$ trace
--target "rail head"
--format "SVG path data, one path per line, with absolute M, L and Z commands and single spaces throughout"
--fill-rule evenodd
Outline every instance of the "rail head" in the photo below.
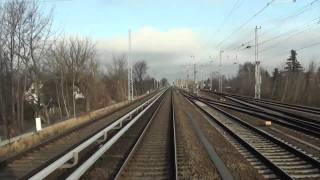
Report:
M 191 102 L 197 107 L 206 115 L 212 119 L 220 126 L 226 131 L 234 138 L 238 141 L 257 156 L 257 157 L 270 167 L 278 176 L 287 179 L 292 179 L 289 175 L 277 166 L 264 156 L 252 146 L 247 142 L 241 138 L 241 137 L 231 130 L 226 126 L 222 123 L 216 119 L 209 113 L 206 111 L 192 100 Z
M 140 109 L 149 105 L 161 96 L 164 92 L 164 90 L 163 90 L 136 108 L 120 118 L 114 122 L 110 125 L 99 131 L 99 132 L 78 145 L 73 149 L 66 153 L 64 155 L 57 159 L 53 162 L 30 177 L 29 179 L 34 180 L 43 179 L 53 172 L 54 171 L 58 169 L 66 163 L 73 158 L 75 153 L 78 153 L 85 149 L 89 146 L 94 143 L 102 137 L 109 131 L 118 126 L 124 121 L 131 117 L 134 113 L 138 112 Z
M 139 145 L 144 137 L 148 129 L 153 121 L 153 120 L 157 114 L 161 106 L 164 102 L 164 98 L 152 115 L 146 126 L 144 128 L 142 132 L 138 138 L 134 145 L 130 151 L 130 152 L 126 158 L 124 162 L 121 166 L 114 178 L 116 180 L 120 179 L 120 177 L 124 170 L 126 166 L 129 162 L 136 150 Z
M 176 180 L 180 179 L 179 178 L 178 176 L 179 172 L 178 174 L 178 170 L 177 149 L 176 128 L 176 124 L 175 111 L 174 100 L 173 93 L 172 91 L 171 98 L 172 115 L 173 137 L 174 149 L 174 175 Z
M 117 111 L 118 110 L 113 110 L 108 113 L 97 117 L 94 117 L 92 121 L 88 121 L 81 124 L 70 129 L 65 131 L 65 132 L 54 135 L 51 137 L 45 140 L 33 145 L 26 149 L 22 151 L 14 153 L 8 156 L 1 158 L 0 159 L 0 167 L 2 167 L 9 163 L 10 162 L 30 152 L 35 149 L 50 143 L 67 135 L 71 133 L 87 126 L 101 119 L 102 119 L 108 115 L 113 113 Z M 130 106 L 131 103 L 127 104 L 128 105 L 123 106 L 123 108 Z M 155 93 L 154 91 L 153 93 Z M 72 148 L 74 148 L 73 146 Z
M 95 162 L 112 146 L 128 129 L 145 113 L 161 96 L 167 91 L 165 90 L 161 92 L 154 98 L 154 100 L 148 104 L 146 108 L 145 108 L 137 115 L 125 126 L 108 141 L 96 152 L 90 157 L 73 172 L 67 179 L 68 180 L 79 179 Z
M 236 117 L 229 113 L 219 108 L 208 103 L 205 103 L 204 101 L 204 103 L 220 112 L 226 116 L 238 122 L 242 125 L 248 128 L 266 138 L 270 140 L 278 145 L 283 148 L 302 158 L 311 164 L 317 167 L 320 167 L 320 162 L 312 157 L 301 151 L 296 149 L 297 148 L 292 147 L 286 143 L 273 136 L 272 136 L 266 132 L 255 127 L 237 117 Z M 201 109 L 204 113 L 210 117 L 211 117 L 220 125 L 225 128 L 228 128 L 218 121 L 211 115 L 200 107 L 193 101 L 192 100 L 193 104 L 194 104 Z M 232 133 L 236 135 L 234 132 L 230 132 Z M 278 171 L 279 172 L 280 171 L 276 169 L 276 171 Z M 283 174 L 281 171 L 280 174 Z M 240 136 L 239 139 L 241 140 Z M 269 162 L 266 163 L 270 164 Z M 251 149 L 249 146 L 248 147 Z M 263 155 L 258 155 L 261 156 Z
M 225 102 L 217 102 L 200 97 L 192 96 L 194 95 L 186 94 L 184 92 L 184 96 L 194 99 L 201 100 L 206 100 L 209 104 L 214 105 L 222 106 L 223 107 L 252 115 L 259 118 L 266 118 L 272 121 L 273 122 L 293 129 L 316 137 L 320 137 L 320 134 L 316 127 L 311 127 L 308 123 L 307 125 L 300 122 L 299 124 L 282 119 L 279 117 L 273 114 L 267 113 L 264 111 L 257 109 L 253 109 L 246 107 L 242 107 L 234 105 L 228 104 L 223 103 Z

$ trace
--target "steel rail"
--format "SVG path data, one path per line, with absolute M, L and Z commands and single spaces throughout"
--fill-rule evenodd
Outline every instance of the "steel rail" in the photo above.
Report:
M 318 168 L 320 168 L 320 162 L 317 160 L 301 151 L 297 150 L 281 140 L 280 140 L 257 128 L 229 113 L 204 101 L 198 100 L 199 101 L 206 104 L 207 105 L 212 108 L 213 108 L 227 117 L 238 122 L 242 125 L 256 133 L 257 133 L 267 139 L 283 148 L 299 157 L 300 157 L 307 162 Z M 185 96 L 186 97 L 192 101 L 200 110 L 210 117 L 224 129 L 236 139 L 239 141 L 252 152 L 261 160 L 267 165 L 281 178 L 288 179 L 292 179 L 284 170 L 280 168 L 272 162 L 266 157 L 257 150 L 243 139 L 230 129 L 222 123 L 216 119 L 209 113 L 197 104 L 196 104 L 194 100 L 195 99 L 191 100 L 192 98 Z
M 174 150 L 174 164 L 175 162 L 174 168 L 175 168 L 174 170 L 175 178 L 176 180 L 180 179 L 178 177 L 178 167 L 177 156 L 178 158 L 177 153 L 177 148 L 176 131 L 176 122 L 175 113 L 174 100 L 173 96 L 174 92 L 172 92 L 171 95 L 171 100 L 172 112 L 172 116 L 173 130 L 173 134 Z
M 291 109 L 302 112 L 311 114 L 320 115 L 320 109 L 319 109 L 315 107 L 306 106 L 290 104 L 287 104 L 279 102 L 269 101 L 271 100 L 259 99 L 250 98 L 239 96 L 232 96 L 238 98 L 239 98 L 250 101 L 258 102 L 267 104 L 277 106 L 284 108 Z
M 64 132 L 53 136 L 41 142 L 34 145 L 27 149 L 20 152 L 15 153 L 3 158 L 4 159 L 0 159 L 0 167 L 2 167 L 14 160 L 21 157 L 27 153 L 28 153 L 34 150 L 35 149 L 39 148 L 42 146 L 44 146 L 54 141 L 64 137 L 73 132 L 77 131 L 101 120 L 105 117 L 116 111 L 117 110 L 115 110 L 110 112 L 106 115 L 102 115 L 93 119 L 92 121 L 88 121 L 81 124 Z M 130 106 L 130 104 L 126 105 L 123 108 Z M 27 178 L 26 176 L 25 178 Z
M 286 110 L 282 109 L 279 109 L 279 107 L 279 106 L 272 104 L 261 102 L 249 100 L 244 100 L 240 98 L 225 96 L 225 98 L 230 100 L 234 102 L 237 102 L 241 104 L 248 103 L 258 107 L 259 110 L 260 108 L 260 107 L 274 111 L 278 113 L 282 113 L 282 114 L 303 120 L 305 122 L 309 123 L 313 125 L 320 125 L 320 120 L 319 120 L 309 117 L 301 115 L 301 112 L 304 113 L 303 111 L 297 112 L 297 110 L 294 110 L 297 113 L 295 113 L 289 110 L 292 110 L 291 108 L 286 108 Z M 310 115 L 315 115 L 313 114 L 307 113 Z M 284 108 L 282 107 L 280 107 L 280 108 Z M 316 116 L 318 116 L 317 114 Z
M 61 157 L 56 160 L 50 164 L 33 175 L 30 179 L 33 180 L 43 179 L 66 163 L 73 158 L 74 158 L 75 154 L 78 154 L 89 146 L 97 141 L 103 137 L 111 130 L 118 127 L 120 125 L 126 120 L 131 118 L 135 113 L 140 111 L 143 108 L 151 103 L 154 103 L 164 92 L 165 91 L 161 91 L 153 97 L 148 100 L 141 105 L 136 108 L 120 118 L 114 122 L 110 125 L 101 130 L 97 133 L 78 145 L 73 149 L 66 153 Z
M 200 128 L 198 124 L 199 123 L 196 123 L 194 119 L 195 119 L 190 112 L 187 112 L 189 122 L 190 122 L 192 127 L 201 143 L 204 147 L 212 163 L 213 163 L 219 174 L 221 179 L 224 180 L 233 180 L 234 178 L 232 174 L 223 161 L 219 156 L 212 145 L 206 137 L 203 132 Z M 191 104 L 193 104 L 190 99 L 187 99 L 187 101 Z
M 67 180 L 71 180 L 78 179 L 98 160 L 117 140 L 137 121 L 138 121 L 141 116 L 161 97 L 166 91 L 163 91 L 156 99 L 149 104 L 148 105 L 145 109 L 136 116 L 125 126 L 116 134 L 109 140 L 96 152 L 77 168 L 72 174 L 67 177 Z
M 266 99 L 256 99 L 252 97 L 246 96 L 242 96 L 234 94 L 226 93 L 222 93 L 214 92 L 207 90 L 202 90 L 202 91 L 214 94 L 221 96 L 229 96 L 236 97 L 240 98 L 254 101 L 259 102 L 267 103 L 278 106 L 286 108 L 294 109 L 300 111 L 309 113 L 313 114 L 317 114 L 320 115 L 320 108 L 319 108 L 308 106 L 294 104 L 284 103 L 279 101 L 275 101 Z
M 236 102 L 246 106 L 252 107 L 254 108 L 262 111 L 269 115 L 270 115 L 283 119 L 290 121 L 292 121 L 298 124 L 302 123 L 303 127 L 304 125 L 308 125 L 311 129 L 319 130 L 320 132 L 320 125 L 319 121 L 311 120 L 311 119 L 308 121 L 299 119 L 295 117 L 289 116 L 280 112 L 275 111 L 273 110 L 269 110 L 258 105 L 255 105 L 249 102 L 226 96 L 225 98 L 226 98 L 234 102 Z
M 114 179 L 116 180 L 120 179 L 120 178 L 126 167 L 132 159 L 138 148 L 141 144 L 146 135 L 147 132 L 149 131 L 150 127 L 154 121 L 154 120 L 159 113 L 160 108 L 164 105 L 166 99 L 164 98 L 161 103 L 158 107 L 156 111 L 155 111 L 145 127 L 143 131 L 140 135 L 138 139 L 135 144 L 131 150 L 129 154 L 126 158 L 124 163 L 121 166 Z M 176 147 L 176 139 L 175 122 L 174 115 L 175 117 L 174 110 L 173 98 L 172 96 L 173 92 L 171 92 L 171 97 L 170 95 L 171 100 L 170 107 L 171 105 L 172 115 L 172 126 L 173 124 L 172 131 L 173 131 L 172 142 L 174 143 L 173 147 L 174 146 L 173 152 L 170 152 L 173 154 L 174 162 L 175 163 L 173 169 L 174 178 L 177 179 L 178 179 L 178 168 Z
M 158 113 L 159 110 L 162 104 L 164 103 L 165 99 L 162 99 L 161 103 L 159 105 L 156 110 L 153 114 L 152 116 L 145 127 L 144 128 L 142 132 L 139 137 L 130 151 L 130 152 L 126 158 L 124 162 L 121 166 L 114 178 L 115 180 L 119 179 L 124 170 L 127 165 L 129 161 L 132 157 L 137 148 L 141 142 L 151 124 L 152 124 L 153 120 Z
M 216 119 L 209 113 L 202 108 L 197 104 L 193 101 L 195 100 L 189 97 L 185 96 L 185 97 L 190 98 L 189 100 L 204 113 L 209 117 L 212 119 L 220 126 L 245 147 L 256 156 L 272 170 L 275 174 L 281 178 L 286 179 L 292 179 L 289 175 L 280 168 L 273 163 L 267 158 L 264 156 L 252 146 L 238 135 L 222 123 Z M 204 103 L 206 104 L 207 103 L 203 102 Z
M 313 127 L 302 122 L 296 123 L 296 124 L 289 120 L 282 119 L 282 118 L 273 114 L 267 113 L 258 109 L 254 109 L 235 105 L 227 104 L 223 102 L 218 102 L 210 99 L 197 97 L 189 94 L 188 96 L 192 98 L 198 98 L 211 104 L 216 105 L 244 113 L 249 114 L 256 117 L 266 119 L 283 126 L 285 126 L 296 130 L 316 137 L 320 137 L 320 132 L 317 127 Z

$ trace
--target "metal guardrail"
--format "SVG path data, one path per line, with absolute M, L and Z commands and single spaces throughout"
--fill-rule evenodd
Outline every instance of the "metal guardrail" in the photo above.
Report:
M 38 172 L 30 178 L 30 180 L 34 180 L 43 179 L 56 170 L 66 164 L 69 160 L 74 159 L 74 161 L 77 161 L 78 154 L 89 146 L 95 142 L 100 140 L 101 138 L 106 139 L 108 132 L 113 129 L 121 128 L 124 121 L 128 119 L 131 119 L 132 115 L 140 110 L 146 106 L 148 106 L 141 112 L 124 127 L 103 146 L 97 152 L 102 155 L 101 152 L 105 152 L 125 131 L 127 131 L 130 126 L 149 108 L 165 91 L 162 91 L 138 107 L 133 110 L 102 130 L 76 147 L 49 165 Z M 80 166 L 79 170 L 82 167 L 82 169 L 88 169 L 90 166 L 87 168 L 83 168 L 84 166 L 88 166 L 90 164 L 94 164 L 92 163 L 87 162 L 89 163 L 83 163 L 86 165 Z M 86 161 L 88 161 L 92 162 L 93 159 L 97 159 L 98 156 L 94 156 L 94 158 L 90 158 Z M 75 173 L 81 175 L 79 176 L 71 176 L 74 177 L 80 177 L 84 172 L 81 173 Z
M 160 95 L 156 97 L 156 99 L 152 102 L 141 112 L 136 116 L 124 127 L 108 141 L 96 152 L 79 167 L 66 179 L 68 180 L 79 179 L 100 157 L 120 138 L 141 116 L 158 100 L 165 91 L 160 93 Z
M 158 113 L 159 110 L 164 101 L 164 98 L 162 101 L 154 112 L 147 124 L 144 128 L 142 132 L 139 136 L 133 147 L 130 151 L 130 152 L 126 158 L 124 162 L 121 166 L 119 170 L 116 175 L 115 174 L 114 180 L 116 180 L 120 179 L 120 177 L 124 170 L 127 165 L 135 152 L 136 152 L 137 147 L 139 146 L 146 134 L 153 121 L 153 120 Z

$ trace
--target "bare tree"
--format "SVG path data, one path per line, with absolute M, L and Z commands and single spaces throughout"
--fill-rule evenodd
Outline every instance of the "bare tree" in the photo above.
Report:
M 1 70 L 7 78 L 3 82 L 7 86 L 1 89 L 1 104 L 6 104 L 8 108 L 2 108 L 2 114 L 5 114 L 4 127 L 8 129 L 8 125 L 12 122 L 13 133 L 20 132 L 24 129 L 23 125 L 24 115 L 24 93 L 27 88 L 32 82 L 35 86 L 37 96 L 32 96 L 34 97 L 33 101 L 35 105 L 35 111 L 38 112 L 40 108 L 40 100 L 39 91 L 41 62 L 41 58 L 46 51 L 47 47 L 48 39 L 50 35 L 51 15 L 44 15 L 40 12 L 39 7 L 36 1 L 15 0 L 11 1 L 7 1 L 1 5 L 0 36 L 2 66 Z M 9 136 L 8 130 L 5 130 L 5 137 Z
M 117 56 L 113 56 L 112 58 L 112 62 L 108 64 L 107 65 L 107 73 L 105 77 L 105 83 L 106 83 L 109 90 L 110 95 L 113 97 L 113 100 L 118 101 L 125 100 L 127 96 L 127 73 L 126 56 L 124 55 L 121 55 Z
M 143 60 L 141 61 L 136 62 L 133 66 L 133 71 L 135 82 L 137 94 L 139 94 L 139 95 L 143 93 L 144 93 L 143 81 L 147 73 L 147 67 L 148 69 L 146 62 Z
M 48 56 L 48 64 L 51 64 L 52 73 L 55 77 L 56 87 L 56 94 L 58 95 L 57 102 L 61 113 L 62 111 L 62 106 L 68 118 L 70 115 L 70 110 L 71 108 L 74 116 L 76 116 L 77 110 L 77 100 L 77 96 L 83 95 L 85 100 L 85 106 L 87 111 L 91 110 L 90 109 L 90 102 L 95 83 L 96 79 L 98 66 L 95 58 L 96 52 L 95 47 L 91 40 L 84 38 L 70 38 L 66 40 L 65 39 L 58 41 L 52 48 L 51 52 Z

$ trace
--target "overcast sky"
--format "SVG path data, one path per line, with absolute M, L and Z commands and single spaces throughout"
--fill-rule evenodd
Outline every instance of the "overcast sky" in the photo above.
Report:
M 46 10 L 54 7 L 54 29 L 66 36 L 86 36 L 93 39 L 97 44 L 101 63 L 107 63 L 112 55 L 123 54 L 127 52 L 128 46 L 128 29 L 132 28 L 133 61 L 142 60 L 148 61 L 149 73 L 157 78 L 166 77 L 171 80 L 186 77 L 187 68 L 191 74 L 190 64 L 194 63 L 190 56 L 194 55 L 199 67 L 200 76 L 205 77 L 209 71 L 217 71 L 219 51 L 224 49 L 223 58 L 223 70 L 228 77 L 237 73 L 236 56 L 238 57 L 237 63 L 254 62 L 254 48 L 246 49 L 241 44 L 254 45 L 254 29 L 256 25 L 262 26 L 258 32 L 260 45 L 260 58 L 263 67 L 270 70 L 275 67 L 282 67 L 285 60 L 289 55 L 290 49 L 296 49 L 300 60 L 305 67 L 312 60 L 319 64 L 320 46 L 320 1 L 310 0 L 273 0 L 160 0 L 89 0 L 51 1 L 41 1 L 41 6 Z M 213 60 L 212 64 L 207 63 Z

